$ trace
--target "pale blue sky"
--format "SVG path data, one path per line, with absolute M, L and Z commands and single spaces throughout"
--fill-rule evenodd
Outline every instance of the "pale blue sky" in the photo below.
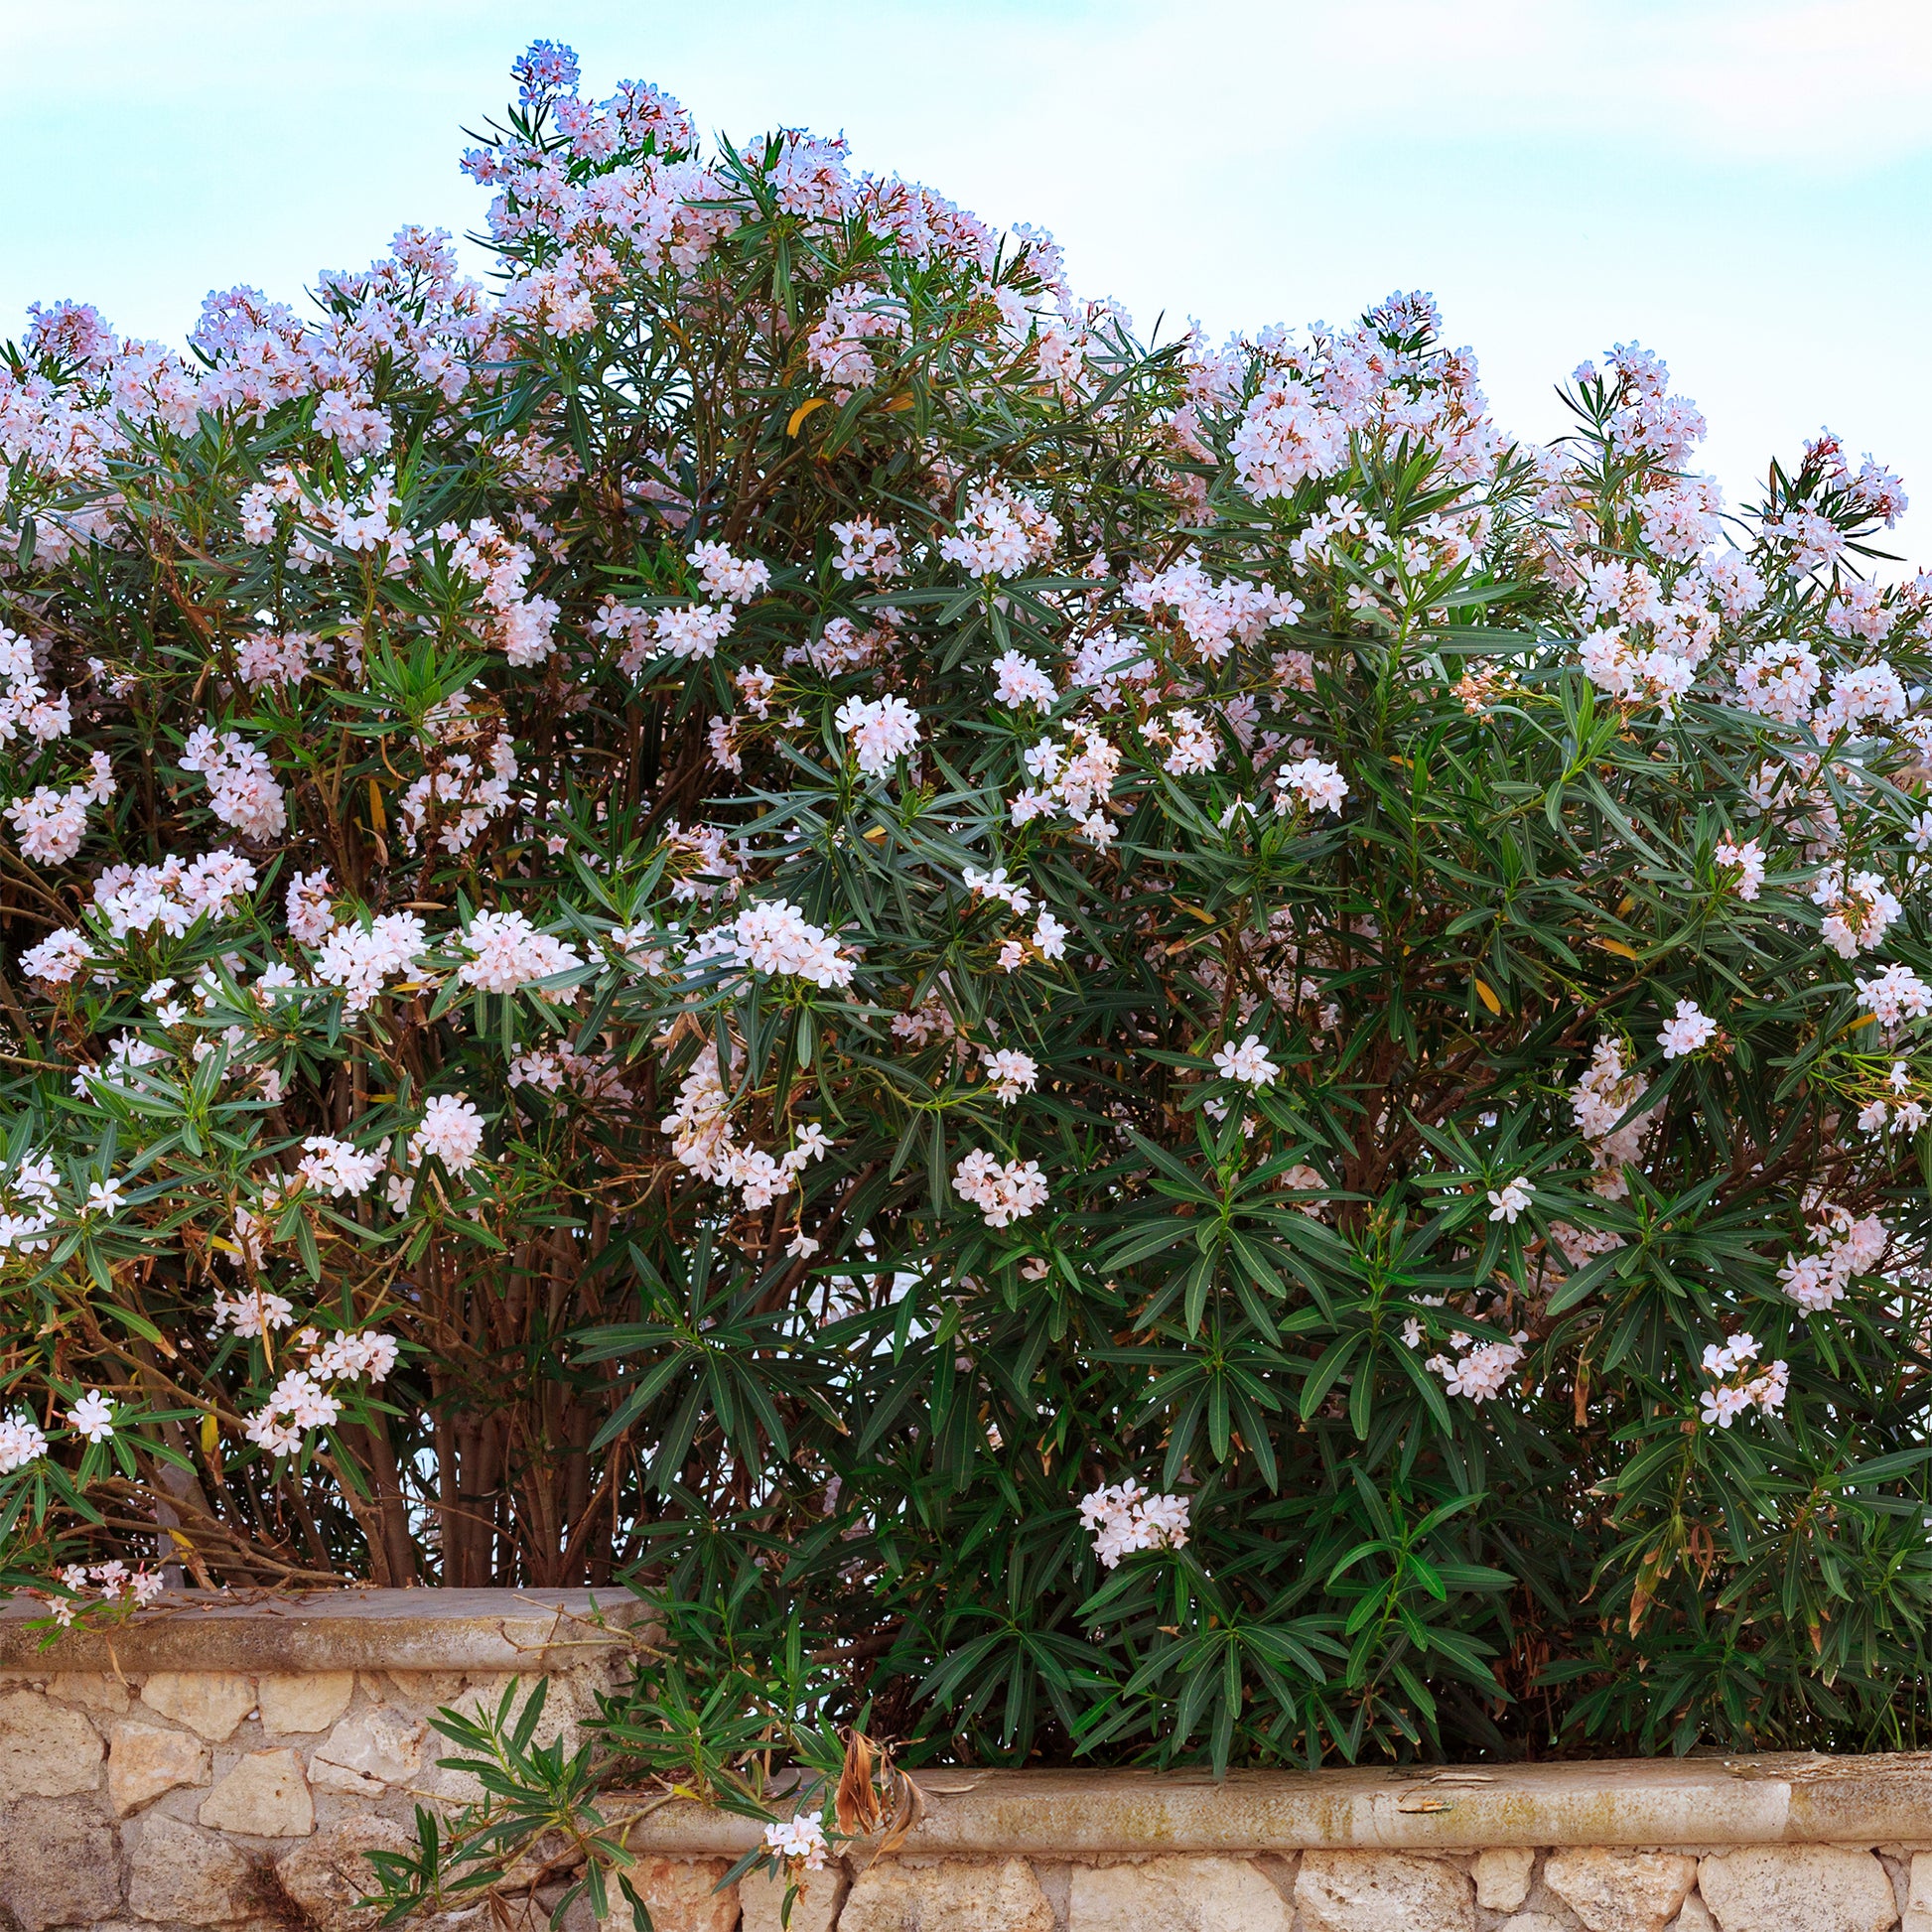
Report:
M 1213 330 L 1347 317 L 1398 286 L 1434 290 L 1452 339 L 1473 345 L 1499 418 L 1533 436 L 1558 427 L 1549 385 L 1613 341 L 1635 339 L 1659 351 L 1714 425 L 1706 459 L 1734 500 L 1773 451 L 1789 454 L 1823 422 L 1901 471 L 1918 504 L 1901 531 L 1908 562 L 1932 561 L 1932 404 L 1921 349 L 1932 311 L 1932 8 L 1923 0 L 1043 0 L 894 4 L 887 0 L 0 0 L 10 167 L 0 206 L 0 336 L 17 334 L 30 300 L 90 299 L 123 331 L 179 341 L 208 288 L 244 281 L 293 299 L 317 268 L 365 262 L 403 220 L 475 226 L 483 197 L 455 173 L 462 133 L 503 102 L 512 55 L 539 34 L 576 46 L 592 92 L 633 75 L 664 84 L 709 128 L 743 136 L 779 121 L 847 132 L 860 166 L 917 177 L 996 221 L 1036 220 L 1061 239 L 1076 288 L 1122 299 L 1142 323 L 1196 314 Z

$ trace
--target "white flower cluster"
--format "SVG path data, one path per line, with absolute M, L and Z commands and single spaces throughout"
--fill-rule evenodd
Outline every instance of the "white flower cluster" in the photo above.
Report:
M 1738 872 L 1735 888 L 1739 899 L 1747 901 L 1755 900 L 1759 897 L 1766 873 L 1766 857 L 1757 839 L 1753 838 L 1740 845 L 1726 837 L 1720 841 L 1715 850 L 1715 860 L 1720 867 Z
M 955 531 L 939 540 L 939 555 L 973 577 L 1015 577 L 1032 563 L 1046 561 L 1061 538 L 1060 525 L 1051 514 L 1002 484 L 973 487 Z
M 414 1168 L 427 1158 L 437 1158 L 452 1175 L 462 1174 L 475 1165 L 482 1145 L 483 1123 L 477 1109 L 464 1093 L 434 1095 L 427 1101 L 422 1119 L 410 1138 L 407 1151 L 408 1166 Z
M 1012 648 L 994 661 L 995 701 L 1010 708 L 1030 704 L 1051 707 L 1058 694 L 1052 682 L 1035 661 Z
M 413 977 L 422 967 L 427 938 L 424 921 L 412 912 L 378 914 L 366 925 L 345 922 L 331 932 L 322 945 L 313 971 L 317 984 L 342 988 L 346 1014 L 366 1012 L 391 979 Z
M 1882 941 L 1886 928 L 1901 916 L 1902 905 L 1876 873 L 1862 871 L 1848 875 L 1827 873 L 1815 883 L 1810 897 L 1825 912 L 1820 926 L 1823 938 L 1843 959 L 1851 960 L 1861 951 L 1874 951 Z
M 862 517 L 846 522 L 834 522 L 828 527 L 840 546 L 834 561 L 842 578 L 851 582 L 863 577 L 881 584 L 901 575 L 905 564 L 898 534 L 893 527 Z
M 526 576 L 536 558 L 527 546 L 509 539 L 490 518 L 477 518 L 463 531 L 453 524 L 440 525 L 436 535 L 449 546 L 450 568 L 478 584 L 497 642 L 511 665 L 525 666 L 543 662 L 554 649 L 553 631 L 560 608 L 553 599 L 526 596 Z
M 537 929 L 521 912 L 480 911 L 461 937 L 461 946 L 469 955 L 458 971 L 458 979 L 486 993 L 506 994 L 532 982 L 578 968 L 584 962 L 574 948 Z
M 362 1151 L 345 1142 L 327 1136 L 310 1136 L 304 1142 L 305 1155 L 297 1165 L 297 1173 L 313 1188 L 336 1199 L 345 1195 L 358 1197 L 367 1192 L 382 1173 L 385 1163 L 382 1154 Z
M 94 904 L 114 939 L 159 927 L 172 938 L 185 934 L 199 916 L 216 923 L 234 914 L 238 902 L 254 891 L 259 877 L 252 863 L 224 846 L 187 863 L 173 856 L 158 865 L 115 865 L 104 870 L 93 886 Z
M 852 696 L 840 706 L 835 719 L 838 729 L 849 738 L 860 770 L 869 775 L 882 775 L 900 758 L 910 753 L 918 743 L 920 717 L 901 699 L 891 695 L 875 701 Z
M 37 667 L 32 644 L 27 638 L 0 623 L 0 744 L 11 744 L 23 734 L 42 746 L 69 735 L 71 729 L 70 703 L 67 692 L 50 698 Z
M 817 1871 L 825 1868 L 829 1848 L 823 1825 L 817 1814 L 801 1812 L 790 1818 L 768 1824 L 764 1827 L 763 1840 L 766 1851 L 793 1870 Z
M 1271 1058 L 1267 1048 L 1257 1035 L 1249 1034 L 1235 1045 L 1222 1044 L 1210 1057 L 1220 1078 L 1243 1083 L 1258 1091 L 1270 1085 L 1279 1077 L 1281 1069 Z
M 45 1434 L 30 1418 L 13 1414 L 0 1415 L 0 1475 L 10 1474 L 42 1456 L 46 1449 Z
M 953 1188 L 967 1200 L 980 1208 L 988 1226 L 1003 1228 L 1015 1220 L 1029 1216 L 1048 1198 L 1048 1183 L 1036 1161 L 1001 1163 L 995 1155 L 985 1150 L 973 1150 L 961 1159 L 954 1171 Z
M 794 1146 L 781 1157 L 739 1143 L 730 1114 L 730 1094 L 720 1070 L 716 1045 L 708 1042 L 682 1081 L 674 1111 L 660 1122 L 661 1131 L 672 1139 L 674 1158 L 684 1167 L 718 1185 L 740 1188 L 746 1211 L 760 1211 L 796 1183 L 796 1178 L 811 1162 L 823 1159 L 831 1144 L 818 1123 L 807 1123 L 798 1130 Z
M 1529 1210 L 1536 1185 L 1526 1176 L 1519 1176 L 1508 1181 L 1499 1189 L 1488 1189 L 1486 1196 L 1490 1209 L 1487 1219 L 1491 1222 L 1504 1222 L 1513 1227 L 1520 1216 Z
M 1790 1299 L 1809 1313 L 1822 1312 L 1843 1298 L 1854 1276 L 1874 1269 L 1888 1244 L 1888 1231 L 1877 1214 L 1856 1217 L 1848 1210 L 1827 1202 L 1814 1207 L 1810 1233 L 1813 1249 L 1809 1252 L 1792 1251 L 1779 1266 L 1778 1277 Z
M 1760 1344 L 1747 1332 L 1741 1332 L 1721 1345 L 1706 1345 L 1701 1362 L 1705 1373 L 1714 1378 L 1714 1386 L 1701 1392 L 1702 1421 L 1727 1430 L 1738 1415 L 1752 1406 L 1772 1416 L 1782 1409 L 1788 1386 L 1788 1366 L 1781 1358 L 1756 1371 L 1748 1371 L 1748 1365 L 1760 1354 Z
M 792 974 L 824 989 L 850 987 L 855 973 L 854 961 L 842 955 L 828 932 L 806 921 L 798 907 L 783 899 L 771 899 L 748 906 L 733 919 L 699 933 L 685 956 L 687 968 L 696 969 L 715 959 L 731 960 L 765 974 Z
M 1889 1033 L 1909 1021 L 1922 1019 L 1932 1012 L 1932 989 L 1909 967 L 1893 963 L 1869 980 L 1860 979 L 1855 983 L 1864 1009 Z
M 1657 1035 L 1665 1060 L 1690 1055 L 1704 1048 L 1719 1032 L 1717 1022 L 1702 1012 L 1695 1002 L 1681 998 L 1676 1004 L 1675 1013 Z
M 244 1430 L 247 1439 L 276 1458 L 301 1450 L 308 1431 L 333 1427 L 342 1413 L 343 1401 L 334 1391 L 334 1385 L 365 1378 L 373 1384 L 386 1380 L 400 1353 L 393 1337 L 369 1332 L 337 1334 L 324 1343 L 314 1328 L 305 1328 L 293 1338 L 293 1348 L 307 1360 L 283 1373 L 264 1407 L 249 1419 Z
M 709 541 L 697 544 L 687 555 L 712 601 L 645 614 L 633 612 L 612 602 L 591 627 L 595 634 L 628 638 L 619 662 L 625 675 L 634 676 L 655 656 L 666 654 L 682 662 L 710 661 L 735 626 L 738 607 L 751 603 L 770 586 L 769 568 L 760 561 L 740 558 L 723 544 Z
M 62 1627 L 70 1627 L 76 1614 L 76 1600 L 92 1589 L 109 1602 L 129 1601 L 138 1608 L 155 1600 L 166 1587 L 163 1572 L 143 1565 L 131 1571 L 118 1559 L 91 1566 L 75 1564 L 63 1567 L 57 1574 L 68 1594 L 51 1602 L 51 1613 Z
M 1509 1342 L 1493 1341 L 1477 1345 L 1471 1335 L 1458 1331 L 1450 1336 L 1450 1347 L 1458 1352 L 1453 1356 L 1438 1354 L 1427 1359 L 1425 1366 L 1445 1379 L 1447 1392 L 1482 1404 L 1503 1392 L 1512 1373 L 1525 1358 L 1526 1331 L 1517 1331 Z
M 1629 1191 L 1623 1169 L 1637 1160 L 1650 1122 L 1640 1113 L 1620 1127 L 1616 1123 L 1642 1099 L 1649 1086 L 1642 1072 L 1624 1065 L 1620 1041 L 1606 1035 L 1597 1041 L 1590 1066 L 1570 1092 L 1571 1107 L 1578 1132 L 1588 1146 L 1596 1172 L 1591 1183 L 1593 1192 L 1607 1199 L 1622 1199 Z
M 1270 625 L 1295 622 L 1304 613 L 1300 599 L 1275 592 L 1272 586 L 1233 579 L 1216 582 L 1203 569 L 1193 552 L 1159 574 L 1128 586 L 1123 596 L 1130 606 L 1148 615 L 1170 614 L 1203 658 L 1215 664 L 1225 659 L 1235 644 L 1257 644 Z
M 1106 1570 L 1116 1569 L 1124 1557 L 1140 1551 L 1183 1548 L 1187 1542 L 1189 1502 L 1180 1495 L 1151 1493 L 1131 1477 L 1116 1485 L 1101 1487 L 1080 1499 L 1081 1526 L 1094 1536 L 1095 1555 Z
M 18 799 L 6 807 L 6 815 L 13 825 L 22 856 L 44 865 L 64 864 L 75 856 L 85 835 L 87 805 L 106 802 L 117 788 L 107 754 L 96 752 L 90 755 L 90 777 L 63 792 L 42 784 L 29 796 Z
M 1339 815 L 1349 787 L 1336 764 L 1310 756 L 1281 767 L 1275 777 L 1275 811 L 1283 816 L 1294 809 L 1297 799 L 1311 811 L 1319 810 Z
M 1075 724 L 1064 746 L 1044 736 L 1024 754 L 1023 763 L 1035 783 L 1018 791 L 1009 802 L 1012 823 L 1018 826 L 1060 809 L 1072 819 L 1081 835 L 1104 851 L 1117 834 L 1105 811 L 1121 764 L 1121 752 L 1095 726 Z
M 51 1155 L 29 1153 L 12 1173 L 0 1177 L 0 1196 L 8 1203 L 0 1209 L 0 1253 L 15 1251 L 26 1253 L 44 1252 L 51 1244 L 50 1233 L 57 1219 L 60 1173 Z
M 218 734 L 209 726 L 201 726 L 188 736 L 180 761 L 184 769 L 203 774 L 209 787 L 209 808 L 214 816 L 251 839 L 264 840 L 276 838 L 286 829 L 286 799 L 267 755 L 235 733 Z
M 1877 1134 L 1886 1131 L 1907 1135 L 1917 1134 L 1932 1117 L 1922 1099 L 1912 1091 L 1912 1073 L 1908 1061 L 1898 1060 L 1892 1064 L 1887 1079 L 1888 1092 L 1872 1099 L 1859 1113 L 1857 1125 L 1863 1133 Z

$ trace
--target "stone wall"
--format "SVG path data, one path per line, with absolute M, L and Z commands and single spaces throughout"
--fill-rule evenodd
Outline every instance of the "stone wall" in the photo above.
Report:
M 900 1851 L 876 1861 L 864 1849 L 811 1879 L 792 1932 L 1932 1932 L 1932 1755 L 1838 1759 L 1772 1755 L 1654 1762 L 1231 1775 L 935 1770 L 921 1776 L 928 1814 Z M 584 1592 L 360 1591 L 247 1602 L 184 1593 L 111 1633 L 72 1633 L 42 1654 L 19 1609 L 0 1613 L 0 1932 L 114 1931 L 360 1932 L 368 1848 L 408 1846 L 413 1807 L 468 1798 L 427 1721 L 438 1707 L 494 1701 L 513 1677 L 550 1679 L 543 1737 L 571 1732 L 623 1666 L 623 1632 L 598 1627 Z M 762 1879 L 718 1889 L 731 1864 L 759 1836 L 751 1822 L 686 1806 L 658 1809 L 635 1832 L 636 1875 L 659 1932 L 778 1932 L 781 1888 Z M 491 1932 L 482 1912 L 444 1922 Z M 551 1897 L 537 1897 L 524 1916 L 539 1926 Z

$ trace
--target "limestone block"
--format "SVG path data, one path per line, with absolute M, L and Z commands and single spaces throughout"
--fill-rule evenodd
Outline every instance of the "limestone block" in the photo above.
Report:
M 1909 1889 L 1899 1932 L 1932 1932 L 1932 1854 L 1918 1853 L 1911 1856 L 1909 1867 Z
M 1209 1856 L 1163 1856 L 1141 1863 L 1099 1866 L 1077 1865 L 1070 1874 L 1068 1932 L 1290 1932 L 1291 1912 L 1280 1892 L 1257 1866 L 1244 1860 Z
M 654 1932 L 734 1932 L 740 1917 L 738 1887 L 716 1890 L 733 1862 L 724 1858 L 702 1859 L 640 1858 L 626 1874 L 648 1909 Z M 619 1892 L 610 1926 L 614 1932 L 628 1926 L 631 1913 Z
M 353 1671 L 262 1676 L 257 1684 L 258 1706 L 263 1728 L 273 1735 L 327 1731 L 346 1711 L 355 1683 Z
M 850 1886 L 843 1866 L 833 1863 L 822 1871 L 801 1873 L 802 1888 L 792 1905 L 788 1932 L 833 1932 Z M 784 1880 L 754 1871 L 740 1880 L 738 1889 L 742 1915 L 742 1932 L 785 1932 L 781 1925 L 781 1910 L 786 1887 Z M 621 1912 L 617 1921 L 621 1926 Z
M 1535 1859 L 1534 1851 L 1527 1848 L 1493 1848 L 1478 1853 L 1473 1863 L 1472 1875 L 1475 1883 L 1477 1904 L 1488 1909 L 1511 1911 L 1522 1905 L 1528 1895 Z
M 204 1827 L 255 1837 L 307 1837 L 316 1830 L 313 1802 L 297 1752 L 287 1748 L 249 1752 L 215 1784 L 197 1814 Z
M 1678 1915 L 1666 1932 L 1716 1932 L 1716 1923 L 1700 1895 L 1695 1890 L 1686 1900 Z
M 1575 1912 L 1589 1932 L 1661 1932 L 1682 1906 L 1698 1879 L 1697 1860 L 1683 1856 L 1591 1847 L 1554 1851 L 1545 1864 L 1543 1882 Z
M 78 1703 L 89 1709 L 119 1715 L 131 1708 L 132 1695 L 126 1683 L 112 1673 L 93 1671 L 56 1672 L 49 1680 L 48 1689 L 51 1695 L 69 1702 Z
M 142 1700 L 161 1715 L 187 1726 L 211 1743 L 226 1740 L 254 1707 L 255 1693 L 251 1678 L 228 1672 L 161 1672 L 151 1675 L 142 1686 Z
M 109 1798 L 116 1816 L 123 1817 L 177 1786 L 205 1783 L 207 1773 L 207 1748 L 187 1732 L 130 1720 L 114 1727 L 108 1759 L 107 1784 Z
M 0 1695 L 0 1805 L 28 1796 L 58 1797 L 98 1789 L 104 1747 L 89 1720 L 79 1712 L 51 1702 L 38 1692 L 21 1691 Z
M 874 1864 L 857 1876 L 839 1921 L 839 1932 L 1056 1932 L 1052 1910 L 1027 1861 L 1012 1857 L 1000 1863 L 945 1861 L 915 1866 L 891 1859 Z
M 128 1904 L 140 1918 L 205 1927 L 248 1916 L 257 1896 L 257 1878 L 246 1856 L 218 1836 L 151 1812 L 122 1832 L 129 1851 Z
M 1546 1913 L 1538 1911 L 1528 1911 L 1514 1914 L 1497 1928 L 1497 1932 L 1569 1932 L 1564 1922 Z
M 1457 1866 L 1439 1860 L 1401 1853 L 1316 1851 L 1304 1854 L 1295 1890 L 1301 1932 L 1417 1932 L 1426 1925 L 1434 1932 L 1475 1932 L 1471 1881 Z
M 86 1805 L 30 1798 L 11 1804 L 0 1817 L 0 1922 L 16 1923 L 22 1932 L 41 1932 L 53 1925 L 93 1926 L 116 1913 L 122 1902 L 121 1870 L 113 1833 Z
M 420 1720 L 384 1707 L 359 1712 L 339 1722 L 315 1754 L 315 1760 L 386 1784 L 409 1779 L 421 1766 L 426 1725 Z
M 1723 1932 L 1888 1932 L 1900 1916 L 1892 1886 L 1879 1861 L 1867 1851 L 1829 1846 L 1752 1846 L 1702 1860 L 1698 1887 Z
M 385 1673 L 390 1695 L 383 1701 L 396 1702 L 419 1709 L 436 1710 L 457 1705 L 465 1685 L 465 1675 L 459 1671 L 415 1670 L 393 1670 Z M 552 1698 L 557 1694 L 557 1685 L 553 1679 Z
M 306 1915 L 305 1923 L 320 1932 L 364 1932 L 375 1925 L 380 1913 L 374 1908 L 358 1908 L 357 1900 L 375 1889 L 376 1875 L 365 1855 L 372 1850 L 410 1852 L 416 1845 L 415 1835 L 399 1823 L 379 1818 L 356 1817 L 327 1828 L 279 1860 L 275 1869 L 283 1891 Z
M 312 1789 L 338 1795 L 373 1799 L 380 1799 L 388 1789 L 382 1780 L 334 1764 L 316 1755 L 308 1767 Z

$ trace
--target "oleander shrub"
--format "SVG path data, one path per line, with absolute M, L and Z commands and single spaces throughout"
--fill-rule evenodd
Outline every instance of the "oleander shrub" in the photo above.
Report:
M 446 235 L 408 228 L 370 269 L 321 276 L 306 314 L 244 288 L 210 297 L 184 351 L 119 339 L 84 306 L 41 310 L 0 372 L 1 933 L 0 1528 L 8 1576 L 72 1619 L 186 1583 L 630 1586 L 658 1603 L 667 1638 L 612 1721 L 619 1757 L 728 1764 L 856 1723 L 901 1759 L 1210 1761 L 1924 1741 L 1927 1680 L 1926 1326 L 1932 580 L 1899 578 L 1873 544 L 1904 506 L 1896 479 L 1822 435 L 1734 514 L 1692 466 L 1703 423 L 1652 354 L 1626 345 L 1569 379 L 1570 433 L 1538 448 L 1501 431 L 1426 296 L 1396 295 L 1347 329 L 1145 343 L 1118 308 L 1073 297 L 1049 237 L 1007 233 L 801 131 L 714 143 L 650 86 L 586 98 L 567 53 L 539 44 L 506 121 L 464 164 L 489 192 L 490 281 L 467 280 Z

